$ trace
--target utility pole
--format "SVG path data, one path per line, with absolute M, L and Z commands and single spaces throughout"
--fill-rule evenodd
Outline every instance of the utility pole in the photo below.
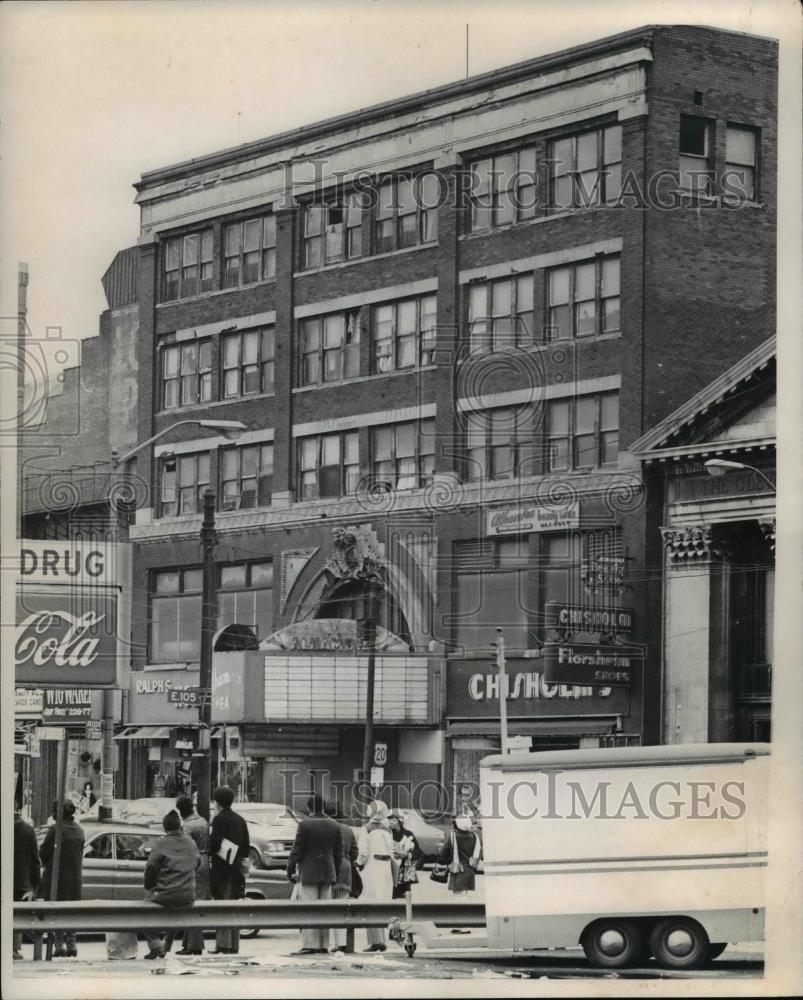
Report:
M 215 551 L 217 540 L 215 525 L 215 494 L 210 488 L 203 493 L 203 522 L 200 534 L 203 550 L 200 664 L 200 683 L 201 695 L 199 743 L 197 761 L 197 782 L 198 786 L 197 809 L 200 815 L 209 821 L 210 815 L 211 777 L 210 740 L 212 662 L 212 645 L 216 620 L 215 589 L 216 580 Z
M 496 657 L 498 672 L 500 716 L 501 754 L 508 754 L 507 694 L 506 664 L 503 628 L 497 628 Z
M 369 781 L 373 757 L 374 727 L 374 702 L 377 614 L 377 582 L 371 577 L 366 577 L 366 605 L 365 638 L 368 647 L 366 705 L 366 714 L 362 768 L 364 780 Z

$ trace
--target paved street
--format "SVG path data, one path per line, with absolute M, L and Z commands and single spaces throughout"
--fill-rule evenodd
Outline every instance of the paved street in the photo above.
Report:
M 173 954 L 162 961 L 108 961 L 103 940 L 79 941 L 79 958 L 43 963 L 17 962 L 14 973 L 27 978 L 73 975 L 100 978 L 110 976 L 117 979 L 155 975 L 174 976 L 190 975 L 294 978 L 336 975 L 355 979 L 474 979 L 613 978 L 758 978 L 763 972 L 763 949 L 761 945 L 730 949 L 708 969 L 695 973 L 670 973 L 652 964 L 613 973 L 589 967 L 580 948 L 562 951 L 537 951 L 515 956 L 486 949 L 484 928 L 454 935 L 447 929 L 424 925 L 415 956 L 410 960 L 399 945 L 389 941 L 386 954 L 365 954 L 366 932 L 357 930 L 355 955 L 295 957 L 291 953 L 300 947 L 299 934 L 289 931 L 262 931 L 258 938 L 242 940 L 240 956 L 208 956 L 182 958 Z M 414 903 L 448 898 L 446 889 L 429 881 L 426 877 L 414 890 Z M 478 878 L 478 892 L 469 894 L 472 902 L 482 900 L 482 878 Z M 32 946 L 23 946 L 26 960 L 32 955 Z M 140 957 L 148 948 L 140 942 Z

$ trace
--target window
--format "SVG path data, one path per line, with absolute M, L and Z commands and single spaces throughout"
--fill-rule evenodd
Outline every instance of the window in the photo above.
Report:
M 211 230 L 206 230 L 201 233 L 188 234 L 182 237 L 170 238 L 165 241 L 162 256 L 163 267 L 162 282 L 162 301 L 170 301 L 195 295 L 201 292 L 211 291 L 213 287 L 213 239 Z
M 219 629 L 231 624 L 247 625 L 253 629 L 257 639 L 263 639 L 272 632 L 273 566 L 271 561 L 219 565 L 218 572 L 217 611 L 217 625 Z
M 548 405 L 547 426 L 550 471 L 590 469 L 617 463 L 619 432 L 618 393 L 608 393 L 597 396 L 589 396 L 551 401 Z
M 439 199 L 439 178 L 431 173 L 414 176 L 393 176 L 385 178 L 379 186 L 375 220 L 375 252 L 382 253 L 437 240 L 437 207 Z
M 155 573 L 152 580 L 150 604 L 150 619 L 151 623 L 150 660 L 155 663 L 197 662 L 200 657 L 200 636 L 202 573 L 200 568 L 187 569 L 176 569 Z
M 342 261 L 358 258 L 362 255 L 362 195 L 358 191 L 348 195 L 320 203 L 306 205 L 304 211 L 304 268 L 312 268 Z
M 496 627 L 504 627 L 506 647 L 523 649 L 528 647 L 528 612 L 527 583 L 530 564 L 527 537 L 511 538 L 458 543 L 455 548 L 456 584 L 453 638 L 457 644 L 469 649 L 488 648 L 497 638 Z
M 272 393 L 274 389 L 275 334 L 273 326 L 258 330 L 252 330 L 224 336 L 222 347 L 223 369 L 223 398 L 227 399 L 263 393 Z
M 616 125 L 555 140 L 550 145 L 551 207 L 557 210 L 613 203 L 619 197 L 621 190 L 621 126 Z
M 527 147 L 522 149 L 475 161 L 471 166 L 470 223 L 472 230 L 492 228 L 533 218 L 536 214 L 536 159 L 534 147 Z
M 205 488 L 209 485 L 210 469 L 209 452 L 202 452 L 175 456 L 163 456 L 160 462 L 161 481 L 160 498 L 160 516 L 168 517 L 199 513 L 202 509 L 202 498 Z
M 273 470 L 273 443 L 267 443 L 220 449 L 220 481 L 219 502 L 221 510 L 246 509 L 269 505 L 271 501 Z
M 548 273 L 548 340 L 564 340 L 620 331 L 620 260 L 618 256 L 611 256 L 569 266 L 551 269 Z
M 725 167 L 728 178 L 728 188 L 743 198 L 753 201 L 757 200 L 757 137 L 755 129 L 739 126 L 726 126 L 726 162 Z
M 470 480 L 493 479 L 507 479 L 538 474 L 540 470 L 537 466 L 537 452 L 533 411 L 526 411 L 520 408 L 502 408 L 467 414 L 465 479 Z
M 212 400 L 212 344 L 209 339 L 164 347 L 162 351 L 162 408 L 171 409 Z
M 406 490 L 424 486 L 432 482 L 434 467 L 435 445 L 435 420 L 431 419 L 418 422 L 409 422 L 374 428 L 371 433 L 371 448 L 373 476 L 375 481 L 387 483 L 390 489 Z
M 116 833 L 116 858 L 117 862 L 126 861 L 143 862 L 147 860 L 151 852 L 160 838 L 158 834 L 146 835 L 126 833 Z
M 360 372 L 359 318 L 358 310 L 347 313 L 340 313 L 303 320 L 300 325 L 301 353 L 300 385 L 304 386 L 337 381 L 358 376 Z
M 224 226 L 224 257 L 223 280 L 224 288 L 231 288 L 249 284 L 275 277 L 276 269 L 276 220 L 273 214 Z
M 542 564 L 544 601 L 606 607 L 619 606 L 623 592 L 624 554 L 620 528 L 616 527 L 589 532 L 551 533 L 543 535 Z
M 303 500 L 342 496 L 355 493 L 359 477 L 359 432 L 355 430 L 345 432 L 302 438 L 298 442 L 298 497 Z
M 471 354 L 509 350 L 516 346 L 525 346 L 534 343 L 534 278 L 531 273 L 517 278 L 473 284 L 468 287 L 468 332 Z
M 100 834 L 89 841 L 85 848 L 83 855 L 85 859 L 102 859 L 107 860 L 112 858 L 112 836 L 109 834 Z
M 710 121 L 692 116 L 680 115 L 679 161 L 679 187 L 697 194 L 710 194 L 712 181 L 710 152 L 711 148 L 710 137 Z
M 432 295 L 378 306 L 372 310 L 372 335 L 373 353 L 372 370 L 377 374 L 433 363 L 436 340 L 437 305 L 436 296 Z

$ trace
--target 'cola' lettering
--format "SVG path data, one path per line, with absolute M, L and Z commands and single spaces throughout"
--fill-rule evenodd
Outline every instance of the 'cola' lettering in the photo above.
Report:
M 36 666 L 42 666 L 52 661 L 57 666 L 91 666 L 97 656 L 99 638 L 86 636 L 88 632 L 102 622 L 105 616 L 90 611 L 79 617 L 63 611 L 39 611 L 30 615 L 18 625 L 15 652 L 17 665 L 30 662 Z M 43 636 L 61 624 L 64 630 L 60 636 Z

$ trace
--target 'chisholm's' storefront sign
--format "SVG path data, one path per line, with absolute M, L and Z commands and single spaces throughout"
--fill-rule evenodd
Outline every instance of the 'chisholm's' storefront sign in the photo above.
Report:
M 523 533 L 572 529 L 579 525 L 579 500 L 556 507 L 548 507 L 535 504 L 523 504 L 513 507 L 493 509 L 487 512 L 487 535 L 492 536 L 504 534 Z
M 566 604 L 555 602 L 546 602 L 545 609 L 547 623 L 551 628 L 572 633 L 580 632 L 625 634 L 632 631 L 633 623 L 633 612 L 629 609 Z
M 546 678 L 540 659 L 512 658 L 507 659 L 506 686 L 508 710 L 517 716 L 558 716 L 577 713 L 582 705 L 582 713 L 628 714 L 628 697 L 626 689 L 611 687 L 593 687 L 589 685 L 555 682 Z M 492 661 L 472 660 L 449 660 L 447 668 L 447 715 L 455 717 L 497 716 L 500 690 L 500 681 L 496 666 Z
M 625 646 L 568 643 L 546 643 L 542 650 L 541 663 L 545 677 L 552 683 L 591 685 L 595 687 L 630 686 L 635 667 L 643 661 L 643 652 L 638 646 Z

